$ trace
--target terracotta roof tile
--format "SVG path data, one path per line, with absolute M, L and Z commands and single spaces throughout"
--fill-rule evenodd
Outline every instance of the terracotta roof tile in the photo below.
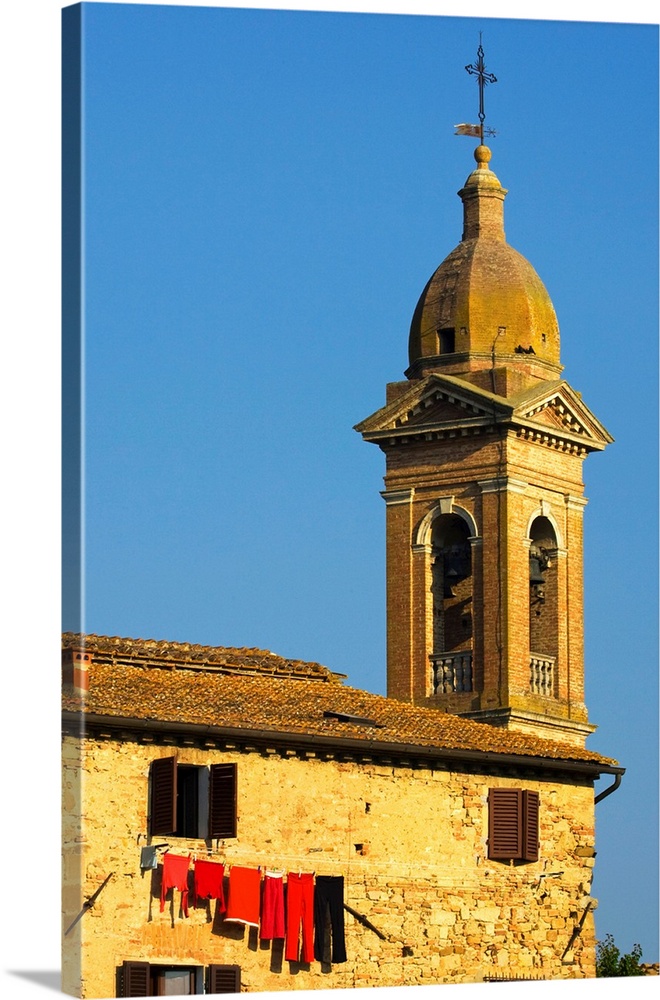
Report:
M 415 706 L 341 684 L 334 673 L 318 664 L 287 660 L 263 650 L 192 646 L 163 642 L 84 636 L 84 646 L 92 655 L 86 698 L 64 693 L 64 709 L 102 716 L 272 732 L 273 736 L 346 737 L 369 742 L 392 743 L 393 753 L 401 745 L 612 765 L 617 762 L 588 750 L 473 721 L 436 710 Z M 63 648 L 81 648 L 81 637 L 70 633 L 64 635 Z M 367 722 L 343 721 L 325 716 L 327 712 L 356 717 Z
M 266 650 L 255 648 L 215 647 L 162 640 L 121 638 L 68 632 L 63 634 L 62 643 L 63 649 L 84 647 L 93 654 L 95 662 L 147 662 L 151 665 L 175 668 L 184 665 L 191 669 L 201 669 L 216 670 L 227 673 L 235 672 L 287 676 L 303 676 L 331 682 L 338 682 L 342 676 L 317 663 L 285 658 Z

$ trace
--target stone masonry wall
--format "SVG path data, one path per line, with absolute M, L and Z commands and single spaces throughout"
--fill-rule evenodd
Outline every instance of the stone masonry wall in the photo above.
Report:
M 492 774 L 474 774 L 314 757 L 289 751 L 186 747 L 107 737 L 87 740 L 81 755 L 73 738 L 65 738 L 63 791 L 65 800 L 63 928 L 68 927 L 86 900 L 111 871 L 114 877 L 64 941 L 64 991 L 87 998 L 116 997 L 119 987 L 118 971 L 125 960 L 199 966 L 215 963 L 241 965 L 243 991 L 255 991 L 469 982 L 489 977 L 574 978 L 594 975 L 594 929 L 589 897 L 593 863 L 593 789 L 590 783 L 571 784 Z M 180 913 L 180 893 L 169 893 L 164 913 L 159 912 L 160 870 L 140 871 L 140 848 L 147 843 L 148 778 L 151 759 L 176 753 L 180 763 L 202 765 L 223 761 L 238 763 L 238 838 L 212 844 L 215 861 L 345 876 L 345 902 L 372 926 L 346 912 L 346 964 L 294 964 L 284 960 L 281 942 L 260 944 L 256 930 L 223 923 L 212 900 L 195 909 L 191 893 L 189 918 Z M 487 860 L 488 789 L 495 786 L 524 787 L 540 793 L 540 858 L 534 863 L 501 863 Z M 207 850 L 204 841 L 159 837 L 176 853 Z

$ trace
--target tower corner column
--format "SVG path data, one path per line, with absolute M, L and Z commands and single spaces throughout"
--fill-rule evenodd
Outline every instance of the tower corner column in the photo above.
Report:
M 387 697 L 409 702 L 413 701 L 413 677 L 411 624 L 413 617 L 413 556 L 411 543 L 413 526 L 412 519 L 414 488 L 385 489 L 381 494 L 386 504 L 386 593 L 387 615 Z

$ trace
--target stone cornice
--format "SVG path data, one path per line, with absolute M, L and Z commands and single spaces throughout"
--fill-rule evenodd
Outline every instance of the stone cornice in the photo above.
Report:
M 384 448 L 412 442 L 431 441 L 472 436 L 476 434 L 513 433 L 520 439 L 582 457 L 592 450 L 601 450 L 613 439 L 582 401 L 580 396 L 565 382 L 555 379 L 508 397 L 500 396 L 453 375 L 433 372 L 416 382 L 406 391 L 355 427 L 365 439 Z
M 509 477 L 498 477 L 491 479 L 477 481 L 482 493 L 505 492 L 524 494 L 527 490 L 529 486 L 527 482 Z
M 515 728 L 515 723 L 542 730 L 554 732 L 554 739 L 562 741 L 567 737 L 584 739 L 596 730 L 598 726 L 585 722 L 581 722 L 558 716 L 537 713 L 517 708 L 496 708 L 461 713 L 462 717 L 487 724 L 505 726 L 510 731 Z
M 387 506 L 400 505 L 406 505 L 411 503 L 415 492 L 414 488 L 399 488 L 401 489 L 385 490 L 380 492 Z
M 459 369 L 465 374 L 476 371 L 490 370 L 492 366 L 492 354 L 484 352 L 457 353 L 450 355 L 439 355 L 422 357 L 413 362 L 404 373 L 405 377 L 411 379 L 420 378 L 432 372 L 439 374 L 450 368 Z M 563 369 L 562 364 L 558 365 L 533 355 L 525 355 L 522 364 L 539 372 L 539 377 L 545 377 L 549 380 L 557 378 Z M 509 367 L 515 370 L 521 368 L 521 354 L 498 354 L 497 367 Z
M 588 503 L 588 499 L 582 496 L 578 496 L 567 494 L 564 499 L 567 509 L 571 510 L 582 511 Z

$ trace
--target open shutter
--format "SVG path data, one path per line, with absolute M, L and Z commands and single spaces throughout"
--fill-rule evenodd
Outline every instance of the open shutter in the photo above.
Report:
M 126 998 L 145 997 L 150 996 L 150 965 L 146 962 L 134 962 L 126 961 L 123 963 L 122 990 L 122 996 Z
M 528 861 L 537 861 L 539 857 L 539 793 L 526 790 L 523 793 L 523 817 L 524 833 L 523 858 Z
M 236 814 L 237 788 L 237 765 L 224 763 L 210 765 L 209 810 L 209 837 L 213 839 L 222 838 L 236 837 L 237 833 Z
M 177 784 L 177 763 L 175 756 L 155 759 L 151 764 L 151 792 L 150 815 L 150 831 L 152 835 L 173 835 L 176 830 Z
M 208 994 L 231 993 L 239 993 L 241 988 L 241 970 L 239 966 L 227 965 L 212 965 L 208 967 L 207 990 Z
M 521 789 L 491 788 L 489 792 L 489 820 L 488 857 L 492 859 L 518 859 L 522 858 L 523 836 L 522 809 L 522 793 Z

